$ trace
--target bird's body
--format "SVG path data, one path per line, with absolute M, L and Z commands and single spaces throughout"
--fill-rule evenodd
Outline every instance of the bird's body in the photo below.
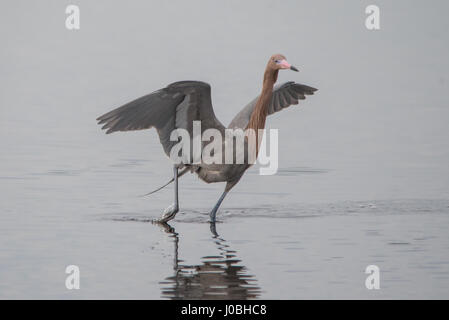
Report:
M 170 138 L 173 130 L 182 129 L 188 133 L 192 143 L 195 138 L 194 133 L 193 122 L 198 120 L 201 124 L 201 135 L 208 129 L 214 129 L 225 138 L 227 129 L 240 129 L 245 133 L 252 130 L 256 133 L 254 143 L 247 136 L 244 140 L 244 161 L 237 163 L 225 163 L 224 159 L 227 140 L 223 139 L 221 144 L 222 158 L 221 163 L 211 163 L 203 160 L 193 161 L 192 155 L 174 166 L 175 198 L 175 204 L 165 210 L 161 221 L 167 221 L 173 218 L 178 211 L 178 198 L 177 185 L 178 177 L 189 171 L 197 174 L 200 179 L 207 183 L 226 182 L 225 190 L 211 213 L 211 220 L 215 222 L 215 215 L 222 201 L 231 188 L 239 181 L 245 172 L 253 163 L 248 155 L 248 151 L 252 150 L 257 157 L 261 141 L 256 132 L 265 128 L 266 118 L 269 115 L 298 102 L 316 91 L 314 88 L 292 82 L 288 82 L 274 87 L 280 69 L 297 69 L 289 64 L 282 55 L 273 55 L 270 59 L 265 70 L 262 90 L 261 94 L 241 110 L 231 122 L 227 128 L 216 118 L 211 101 L 211 89 L 208 83 L 197 81 L 182 81 L 173 83 L 164 88 L 142 97 L 103 115 L 97 119 L 100 124 L 104 124 L 103 129 L 108 129 L 107 133 L 118 131 L 140 130 L 155 127 L 165 152 L 170 158 L 172 149 L 179 141 Z M 234 144 L 232 151 L 234 161 L 238 151 Z M 204 143 L 200 150 L 204 150 Z

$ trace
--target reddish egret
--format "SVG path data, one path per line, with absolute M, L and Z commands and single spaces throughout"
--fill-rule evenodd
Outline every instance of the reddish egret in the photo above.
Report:
M 170 156 L 171 148 L 178 142 L 169 140 L 171 132 L 176 129 L 185 129 L 192 135 L 193 121 L 201 121 L 201 133 L 210 128 L 215 128 L 224 134 L 226 127 L 216 118 L 211 101 L 211 89 L 209 84 L 197 81 L 180 81 L 128 103 L 97 118 L 99 124 L 104 124 L 102 129 L 107 129 L 107 134 L 118 131 L 140 130 L 155 127 L 157 131 L 165 153 Z M 312 95 L 317 89 L 293 82 L 288 82 L 275 86 L 279 70 L 286 69 L 298 71 L 295 67 L 289 64 L 284 56 L 280 54 L 276 54 L 269 58 L 264 74 L 261 94 L 240 111 L 231 122 L 227 128 L 252 129 L 256 131 L 264 129 L 267 116 L 295 104 L 300 100 L 305 99 L 305 95 Z M 210 213 L 210 222 L 215 222 L 217 211 L 226 195 L 237 183 L 252 163 L 238 164 L 207 164 L 203 162 L 195 163 L 190 162 L 173 165 L 173 177 L 168 183 L 174 182 L 174 203 L 165 209 L 159 221 L 166 222 L 174 218 L 179 209 L 178 196 L 178 178 L 188 171 L 196 173 L 200 179 L 207 183 L 218 182 L 227 182 L 224 191 Z M 255 145 L 258 151 L 260 141 Z

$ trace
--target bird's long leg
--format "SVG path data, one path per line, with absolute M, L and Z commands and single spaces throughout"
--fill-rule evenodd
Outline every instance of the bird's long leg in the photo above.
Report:
M 222 194 L 217 202 L 213 208 L 210 213 L 210 222 L 213 222 L 213 224 L 216 220 L 216 214 L 221 204 L 228 192 L 226 189 Z
M 241 177 L 241 176 L 231 181 L 228 181 L 225 187 L 225 189 L 224 191 L 217 202 L 213 208 L 210 213 L 210 222 L 215 223 L 216 219 L 216 214 L 222 202 L 226 196 L 229 191 L 237 184 Z
M 173 169 L 174 173 L 174 203 L 165 209 L 161 217 L 157 220 L 155 221 L 165 223 L 170 220 L 174 218 L 176 214 L 179 210 L 178 195 L 178 169 L 175 164 Z

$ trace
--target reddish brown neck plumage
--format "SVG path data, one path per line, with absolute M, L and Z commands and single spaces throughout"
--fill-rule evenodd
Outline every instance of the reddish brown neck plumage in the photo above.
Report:
M 268 111 L 268 108 L 272 98 L 272 93 L 274 84 L 277 80 L 278 74 L 278 70 L 270 68 L 268 64 L 264 74 L 264 76 L 262 91 L 256 103 L 256 105 L 252 113 L 248 124 L 246 129 L 253 129 L 256 135 L 256 154 L 258 154 L 259 147 L 261 142 L 258 138 L 258 129 L 265 129 L 265 123 Z

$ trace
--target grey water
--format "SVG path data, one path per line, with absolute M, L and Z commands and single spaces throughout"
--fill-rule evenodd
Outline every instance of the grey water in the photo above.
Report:
M 81 14 L 81 30 L 70 31 L 65 28 L 65 4 L 49 1 L 6 1 L 0 14 L 0 299 L 257 299 L 261 298 L 282 299 L 449 299 L 449 66 L 448 21 L 444 15 L 449 8 L 447 1 L 375 1 L 381 11 L 381 30 L 371 31 L 364 28 L 366 1 L 224 1 L 77 1 Z M 206 185 L 191 174 L 180 178 L 180 214 L 168 225 L 151 224 L 173 200 L 171 186 L 149 197 L 138 197 L 169 180 L 172 165 L 163 153 L 155 130 L 150 130 L 104 135 L 94 118 L 133 99 L 179 80 L 192 79 L 210 82 L 216 115 L 225 125 L 248 102 L 260 92 L 265 64 L 271 53 L 283 53 L 301 72 L 282 71 L 278 81 L 297 81 L 320 89 L 315 95 L 267 119 L 268 128 L 279 129 L 279 169 L 276 175 L 260 176 L 257 167 L 251 168 L 223 202 L 216 225 L 208 224 L 208 213 L 222 192 L 223 184 Z M 368 290 L 365 285 L 367 265 L 378 265 L 380 272 L 380 290 Z M 80 270 L 80 290 L 68 290 L 65 285 L 67 265 L 77 265 Z

